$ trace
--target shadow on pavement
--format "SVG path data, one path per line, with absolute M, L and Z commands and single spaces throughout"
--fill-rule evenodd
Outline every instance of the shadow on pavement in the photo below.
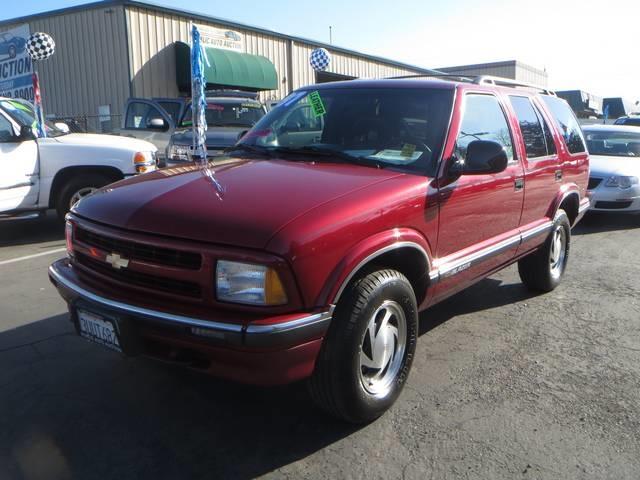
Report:
M 60 315 L 0 334 L 0 457 L 0 479 L 61 479 L 65 478 L 104 479 L 253 478 L 305 457 L 353 433 L 358 428 L 335 421 L 312 407 L 303 384 L 274 388 L 255 388 L 217 380 L 198 373 L 140 358 L 126 359 L 74 336 L 66 315 Z
M 611 213 L 589 212 L 578 224 L 572 231 L 572 235 L 580 235 L 615 231 L 630 230 L 640 227 L 640 215 L 631 214 Z
M 423 335 L 434 329 L 443 323 L 457 316 L 494 308 L 526 300 L 538 295 L 530 291 L 522 283 L 506 284 L 497 279 L 487 278 L 472 286 L 441 302 L 421 313 L 420 318 L 419 335 Z
M 0 446 L 0 479 L 59 479 L 69 478 L 98 479 L 253 478 L 310 455 L 356 432 L 360 428 L 333 420 L 313 408 L 303 383 L 277 388 L 256 388 L 217 380 L 198 373 L 140 358 L 125 358 L 76 337 L 66 315 L 59 315 L 12 330 L 0 333 Z M 424 313 L 421 320 L 421 336 L 456 315 L 487 309 L 528 298 L 531 294 L 519 284 L 501 284 L 499 280 L 487 279 Z
M 55 212 L 50 212 L 42 217 L 36 219 L 26 220 L 11 220 L 0 222 L 0 247 L 16 246 L 21 245 L 62 240 L 64 240 L 64 227 L 62 223 L 58 221 Z

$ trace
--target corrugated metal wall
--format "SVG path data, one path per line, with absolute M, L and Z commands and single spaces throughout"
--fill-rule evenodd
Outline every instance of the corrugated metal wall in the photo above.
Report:
M 178 94 L 175 78 L 175 55 L 171 44 L 176 41 L 188 42 L 190 17 L 178 16 L 151 9 L 135 7 L 126 7 L 126 15 L 129 34 L 129 50 L 131 61 L 131 72 L 134 95 L 146 97 L 157 96 L 174 96 Z M 289 91 L 304 85 L 315 83 L 315 74 L 309 63 L 309 56 L 314 46 L 238 28 L 233 28 L 244 35 L 246 53 L 266 56 L 275 66 L 280 84 L 278 91 L 261 92 L 260 96 L 262 100 L 283 98 Z M 367 78 L 384 77 L 414 73 L 413 71 L 399 68 L 380 62 L 376 62 L 353 55 L 332 52 L 332 62 L 328 71 L 349 76 Z M 291 43 L 292 79 L 287 78 L 287 48 Z M 198 20 L 196 23 L 221 28 L 229 28 L 222 25 Z
M 40 76 L 45 115 L 69 116 L 88 115 L 98 116 L 98 105 L 110 105 L 112 114 L 119 115 L 129 94 L 127 47 L 123 6 L 90 9 L 54 16 L 35 19 L 29 22 L 31 32 L 43 31 L 50 34 L 56 42 L 56 53 L 49 59 L 37 63 L 36 67 Z
M 173 45 L 175 41 L 189 42 L 189 31 L 190 21 L 188 17 L 172 15 L 150 9 L 127 7 L 126 14 L 129 36 L 129 51 L 131 62 L 131 75 L 134 95 L 143 97 L 162 96 L 178 96 L 175 74 L 175 55 Z M 287 69 L 287 40 L 263 35 L 249 30 L 235 29 L 244 35 L 246 53 L 266 56 L 274 65 L 279 76 L 280 88 L 276 91 L 265 92 L 261 94 L 263 100 L 270 98 L 282 98 L 288 91 L 286 75 Z M 227 28 L 222 25 L 198 20 L 198 24 L 221 28 Z

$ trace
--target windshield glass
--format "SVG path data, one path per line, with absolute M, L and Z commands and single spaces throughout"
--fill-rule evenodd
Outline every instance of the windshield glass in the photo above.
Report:
M 29 126 L 33 127 L 34 134 L 38 134 L 35 125 L 35 115 L 32 105 L 26 102 L 15 100 L 0 100 L 0 107 L 16 121 L 20 126 Z M 48 137 L 52 137 L 61 136 L 67 133 L 59 129 L 52 123 L 48 121 L 45 121 L 45 129 Z
M 224 126 L 252 127 L 259 120 L 264 116 L 264 108 L 259 104 L 250 102 L 242 103 L 217 102 L 214 100 L 208 100 L 206 115 L 207 124 L 209 127 Z M 190 105 L 184 116 L 181 126 L 192 126 L 192 111 Z
M 319 90 L 305 90 L 294 92 L 277 105 L 239 142 L 238 146 L 252 146 L 279 153 L 302 153 L 315 156 L 321 154 L 332 160 L 330 153 L 337 160 L 380 167 L 387 167 L 413 173 L 433 175 L 444 141 L 453 101 L 453 91 L 444 89 L 364 88 L 324 88 Z
M 585 130 L 585 132 L 589 153 L 593 155 L 640 157 L 640 133 L 630 132 L 596 131 Z

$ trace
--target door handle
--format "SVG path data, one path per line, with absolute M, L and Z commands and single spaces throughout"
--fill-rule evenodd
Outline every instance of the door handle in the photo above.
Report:
M 563 175 L 561 170 L 556 170 L 555 173 L 555 180 L 558 181 L 562 180 Z
M 519 191 L 523 189 L 524 187 L 524 179 L 522 178 L 516 178 L 514 182 L 515 191 Z

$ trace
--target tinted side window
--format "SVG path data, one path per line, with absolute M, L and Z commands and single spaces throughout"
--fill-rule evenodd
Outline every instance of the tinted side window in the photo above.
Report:
M 536 105 L 534 108 L 539 119 L 543 127 L 544 134 L 548 155 L 556 155 L 557 151 L 552 131 L 544 117 Z
M 565 101 L 556 97 L 542 95 L 543 100 L 550 110 L 563 137 L 570 153 L 579 153 L 587 151 L 581 130 L 577 120 L 573 112 Z
M 147 129 L 149 121 L 154 118 L 163 118 L 158 109 L 146 103 L 140 102 L 134 102 L 129 105 L 127 112 L 125 123 L 125 128 L 130 129 Z
M 175 123 L 177 123 L 179 112 L 180 114 L 181 104 L 177 102 L 167 102 L 159 101 L 158 104 L 165 109 L 169 116 L 171 120 Z
M 525 144 L 527 158 L 532 158 L 547 156 L 547 150 L 546 143 L 542 126 L 530 100 L 526 97 L 511 96 L 510 99 L 518 120 Z
M 504 146 L 510 161 L 513 160 L 513 149 L 512 140 L 508 124 L 503 111 L 496 97 L 489 95 L 468 95 L 466 98 L 464 116 L 462 121 L 461 130 L 456 142 L 456 156 L 460 159 L 465 160 L 467 148 L 472 141 L 479 140 L 485 140 L 497 142 Z
M 6 143 L 14 141 L 13 135 L 14 131 L 11 124 L 4 116 L 0 114 L 0 143 Z

